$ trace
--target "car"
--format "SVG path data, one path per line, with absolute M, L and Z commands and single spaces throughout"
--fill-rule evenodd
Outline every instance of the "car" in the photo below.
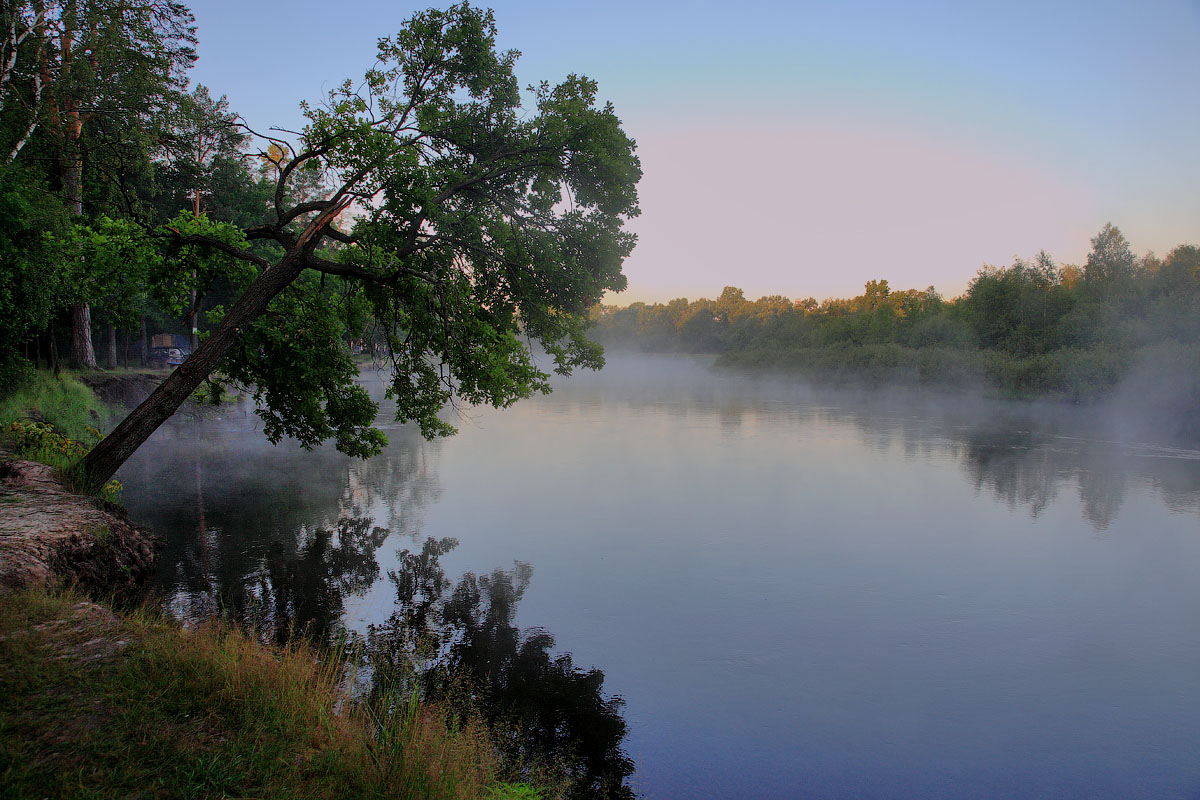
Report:
M 147 356 L 147 366 L 155 368 L 175 367 L 181 365 L 186 358 L 191 354 L 186 351 L 175 347 L 153 347 L 149 349 Z

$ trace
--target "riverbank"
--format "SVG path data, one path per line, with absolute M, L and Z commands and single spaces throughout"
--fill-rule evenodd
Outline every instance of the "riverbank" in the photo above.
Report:
M 542 797 L 531 788 L 497 783 L 501 762 L 485 725 L 474 719 L 452 723 L 439 706 L 398 695 L 373 695 L 369 703 L 347 695 L 347 660 L 339 652 L 318 652 L 299 642 L 283 649 L 265 646 L 234 626 L 214 622 L 191 632 L 145 608 L 121 613 L 89 599 L 80 591 L 130 600 L 152 575 L 154 548 L 116 506 L 66 490 L 46 465 L 14 459 L 1 463 L 0 514 L 0 780 L 9 798 L 111 798 L 147 795 L 174 797 L 290 797 L 470 798 Z
M 132 524 L 121 507 L 99 498 L 75 493 L 64 486 L 50 465 L 10 457 L 0 462 L 0 589 L 13 590 L 29 587 L 52 589 L 72 586 L 92 594 L 126 600 L 140 596 L 153 577 L 159 544 L 155 537 Z
M 75 587 L 84 592 L 125 602 L 141 596 L 154 574 L 159 543 L 153 535 L 133 525 L 123 509 L 112 501 L 118 486 L 99 497 L 75 492 L 63 481 L 73 463 L 100 434 L 98 430 L 109 413 L 109 406 L 86 383 L 73 376 L 38 372 L 0 404 L 0 589 L 14 590 L 29 587 L 52 589 Z
M 485 728 L 474 720 L 451 728 L 437 707 L 402 700 L 362 705 L 346 700 L 340 663 L 299 645 L 284 649 L 265 648 L 231 626 L 212 625 L 188 632 L 148 612 L 118 614 L 77 594 L 25 590 L 0 595 L 0 780 L 10 798 L 245 797 L 499 798 L 521 796 L 515 787 L 496 784 L 497 762 Z
M 894 343 L 859 344 L 847 343 L 816 347 L 791 346 L 776 342 L 760 341 L 751 346 L 722 353 L 716 361 L 718 367 L 790 373 L 828 386 L 857 385 L 962 389 L 984 394 L 1034 400 L 1063 400 L 1074 403 L 1092 402 L 1107 397 L 1128 373 L 1133 364 L 1145 359 L 1145 354 L 1125 351 L 1065 350 L 1020 358 L 1003 352 L 932 346 L 912 347 Z
M 284 648 L 265 646 L 236 626 L 213 622 L 189 632 L 155 611 L 136 608 L 154 574 L 158 540 L 132 524 L 120 505 L 70 490 L 61 471 L 78 444 L 45 429 L 51 419 L 74 431 L 91 427 L 105 405 L 77 380 L 41 375 L 7 404 L 20 432 L 6 428 L 9 448 L 36 427 L 37 441 L 70 445 L 34 448 L 48 464 L 19 458 L 0 441 L 0 783 L 13 798 L 208 797 L 540 798 L 544 794 L 525 785 L 500 783 L 501 760 L 484 723 L 460 717 L 455 722 L 436 704 L 416 700 L 414 696 L 374 692 L 366 699 L 348 695 L 350 658 L 297 643 Z M 153 376 L 104 377 L 110 401 L 146 385 Z

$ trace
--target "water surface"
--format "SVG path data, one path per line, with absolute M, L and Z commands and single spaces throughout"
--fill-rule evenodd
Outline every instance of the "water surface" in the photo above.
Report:
M 393 615 L 407 566 L 427 541 L 457 540 L 438 557 L 447 580 L 508 580 L 511 624 L 552 633 L 553 653 L 570 653 L 575 667 L 602 671 L 604 696 L 624 698 L 625 750 L 638 766 L 630 784 L 646 797 L 1197 797 L 1200 785 L 1200 451 L 1094 412 L 1011 403 L 917 398 L 880 392 L 816 392 L 794 382 L 711 372 L 692 359 L 614 359 L 607 370 L 558 383 L 555 392 L 503 410 L 465 409 L 452 416 L 460 435 L 432 443 L 397 425 L 385 425 L 391 442 L 385 454 L 364 463 L 332 451 L 266 444 L 252 413 L 228 408 L 221 419 L 183 420 L 158 432 L 120 474 L 131 516 L 168 537 L 158 581 L 174 613 L 195 618 L 223 608 L 267 630 L 364 629 Z

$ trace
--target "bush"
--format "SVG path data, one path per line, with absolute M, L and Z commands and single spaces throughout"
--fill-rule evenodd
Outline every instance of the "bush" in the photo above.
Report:
M 92 431 L 109 417 L 109 410 L 85 384 L 68 374 L 54 375 L 47 371 L 38 371 L 0 400 L 0 426 L 16 421 L 25 420 L 47 423 L 64 436 L 78 440 L 87 439 Z
M 52 466 L 64 473 L 71 485 L 82 485 L 81 481 L 71 480 L 80 459 L 92 446 L 57 433 L 51 425 L 42 422 L 24 421 L 13 421 L 3 429 L 11 438 L 16 453 L 22 457 Z M 110 502 L 116 502 L 123 487 L 119 481 L 112 479 L 99 490 L 99 496 Z M 88 425 L 87 432 L 93 444 L 101 438 L 100 430 Z
M 1087 349 L 1064 349 L 1049 353 L 1020 357 L 997 351 L 989 351 L 983 355 L 988 382 L 994 387 L 1006 393 L 1022 397 L 1038 395 L 1054 397 L 1078 402 L 1097 399 L 1109 393 L 1120 381 L 1126 372 L 1131 358 L 1129 353 L 1119 350 Z

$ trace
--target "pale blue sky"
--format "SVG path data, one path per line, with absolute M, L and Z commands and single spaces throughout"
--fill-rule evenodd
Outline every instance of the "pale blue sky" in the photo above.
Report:
M 599 81 L 601 97 L 613 101 L 643 158 L 642 216 L 633 223 L 641 242 L 626 266 L 631 288 L 614 302 L 717 295 L 725 284 L 739 285 L 752 297 L 777 293 L 795 297 L 853 296 L 869 278 L 887 278 L 895 288 L 935 286 L 948 296 L 958 294 L 982 263 L 1005 263 L 1043 247 L 1061 262 L 1082 262 L 1090 238 L 1107 220 L 1121 227 L 1138 253 L 1200 240 L 1200 1 L 1035 3 L 885 2 L 773 3 L 538 2 L 493 2 L 502 46 L 523 52 L 516 70 L 522 85 L 581 72 Z M 299 100 L 319 101 L 326 89 L 372 65 L 375 41 L 427 3 L 295 2 L 285 5 L 203 0 L 191 4 L 199 25 L 200 59 L 193 74 L 257 127 L 300 127 Z

